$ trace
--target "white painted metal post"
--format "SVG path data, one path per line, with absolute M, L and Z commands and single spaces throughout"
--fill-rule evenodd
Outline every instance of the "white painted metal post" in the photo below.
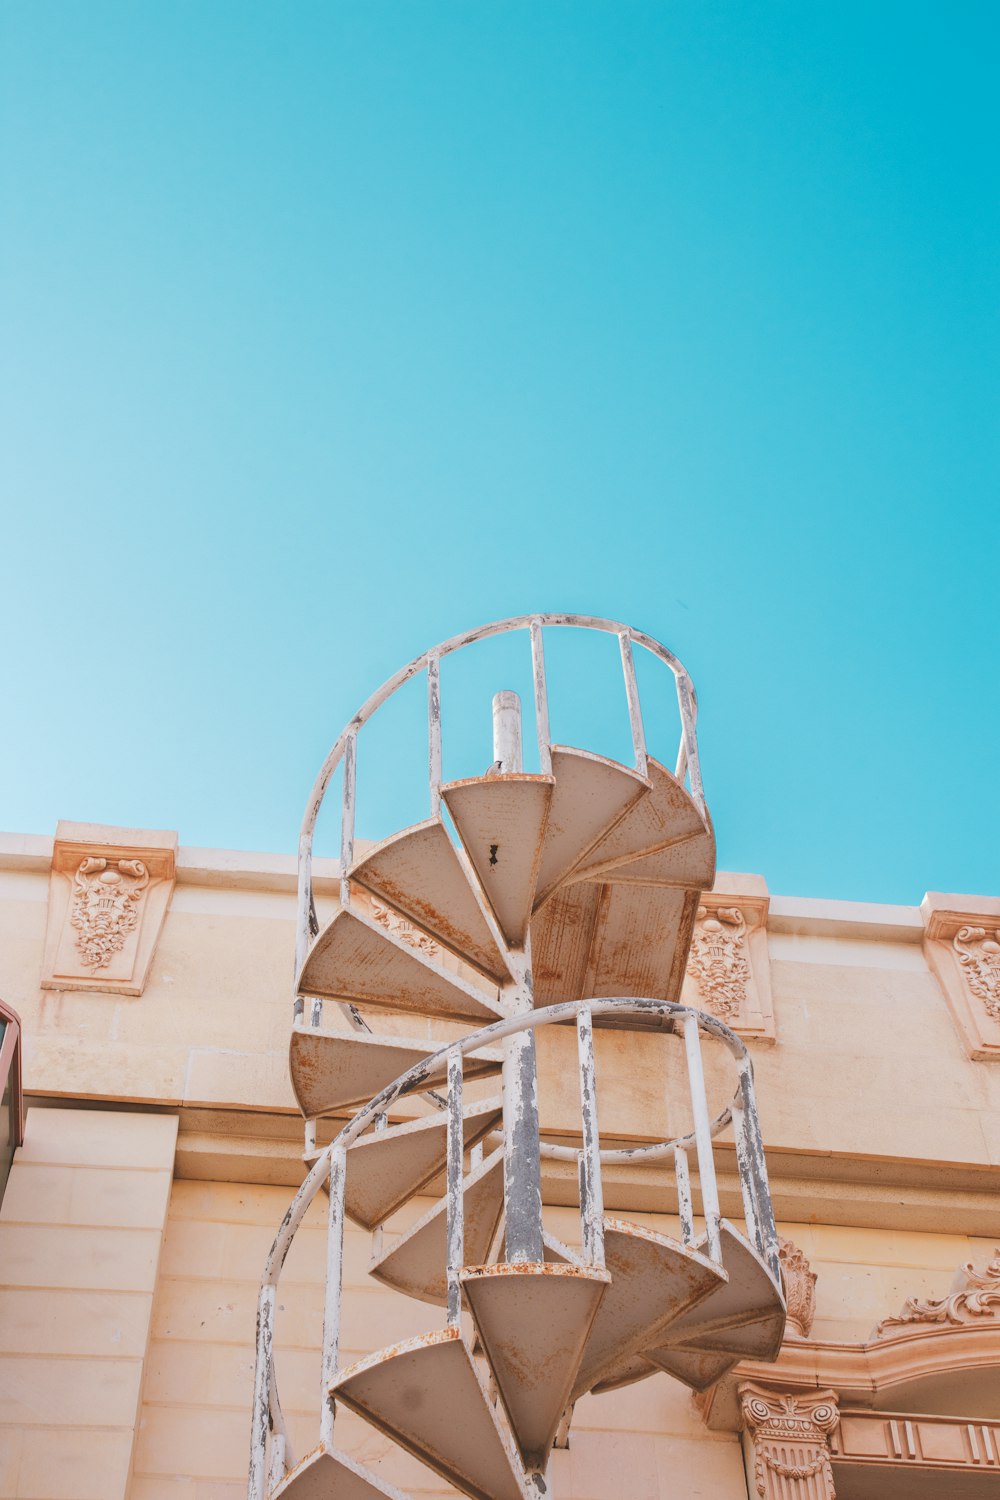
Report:
M 341 880 L 341 905 L 346 908 L 350 905 L 350 893 L 348 872 L 353 862 L 354 850 L 356 786 L 356 743 L 357 733 L 356 729 L 349 732 L 344 749 L 344 761 L 340 858 Z
M 738 1169 L 745 1220 L 749 1238 L 762 1256 L 766 1254 L 761 1232 L 757 1200 L 757 1186 L 754 1176 L 746 1130 L 745 1110 L 740 1106 L 734 1104 L 731 1109 Z
M 748 1056 L 738 1063 L 745 1128 L 744 1132 L 758 1218 L 761 1252 L 769 1267 L 776 1285 L 781 1287 L 781 1273 L 778 1236 L 774 1219 L 762 1139 L 756 1107 L 752 1078 L 752 1064 Z
M 286 1476 L 285 1456 L 286 1440 L 283 1434 L 277 1433 L 272 1433 L 271 1440 L 271 1448 L 268 1469 L 268 1493 L 273 1493 Z
M 700 1041 L 698 1016 L 691 1011 L 684 1019 L 684 1036 L 691 1103 L 694 1120 L 700 1189 L 710 1257 L 721 1265 L 720 1212 Z
M 530 631 L 538 749 L 540 773 L 551 774 L 552 761 L 547 688 L 545 671 L 544 650 L 541 622 L 536 619 L 531 622 Z
M 511 690 L 504 690 L 495 694 L 493 701 L 493 733 L 494 761 L 499 763 L 499 770 L 505 774 L 521 772 L 523 764 L 522 751 L 521 707 L 519 695 Z
M 266 1500 L 266 1463 L 269 1422 L 270 1371 L 273 1358 L 273 1339 L 276 1290 L 273 1285 L 263 1285 L 259 1293 L 257 1317 L 257 1345 L 258 1353 L 255 1371 L 248 1494 L 248 1500 Z
M 674 1146 L 674 1163 L 679 1215 L 682 1241 L 686 1246 L 694 1243 L 694 1223 L 693 1206 L 687 1152 L 683 1146 Z
M 327 1261 L 323 1331 L 321 1388 L 321 1442 L 327 1446 L 332 1445 L 334 1427 L 335 1405 L 328 1388 L 337 1375 L 341 1313 L 344 1240 L 344 1206 L 346 1182 L 346 1147 L 333 1145 L 330 1162 Z
M 428 755 L 430 806 L 431 817 L 437 816 L 440 810 L 442 770 L 441 708 L 440 695 L 440 663 L 438 657 L 431 657 L 427 667 L 428 711 Z
M 449 1326 L 460 1326 L 462 1292 L 460 1276 L 464 1261 L 464 1224 L 463 1167 L 464 1145 L 463 1116 L 463 1065 L 461 1052 L 453 1051 L 447 1057 L 447 1099 L 448 1103 L 446 1184 L 447 1194 L 446 1220 L 447 1224 L 447 1313 Z
M 619 635 L 619 643 L 625 683 L 636 770 L 644 777 L 647 773 L 647 754 L 644 728 L 630 634 L 623 630 Z
M 603 1269 L 605 1264 L 603 1192 L 600 1159 L 600 1145 L 597 1108 L 595 1056 L 592 1017 L 589 1009 L 585 1007 L 578 1012 L 577 1020 L 583 1147 L 579 1157 L 579 1180 L 581 1225 L 585 1257 L 589 1263 Z

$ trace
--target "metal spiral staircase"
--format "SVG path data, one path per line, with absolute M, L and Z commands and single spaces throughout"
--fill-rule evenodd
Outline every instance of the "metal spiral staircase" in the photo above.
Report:
M 741 1358 L 776 1358 L 786 1321 L 777 1248 L 749 1058 L 741 1041 L 719 1020 L 678 1003 L 698 900 L 714 878 L 714 840 L 698 769 L 693 686 L 680 662 L 650 637 L 607 620 L 553 615 L 513 619 L 454 639 L 413 661 L 373 696 L 342 733 L 316 780 L 302 828 L 291 1077 L 306 1123 L 307 1176 L 280 1228 L 264 1271 L 259 1303 L 249 1500 L 407 1500 L 400 1491 L 335 1446 L 336 1408 L 349 1408 L 472 1500 L 551 1500 L 550 1453 L 580 1399 L 665 1371 L 695 1390 L 704 1389 Z M 515 629 L 529 632 L 539 771 L 522 769 L 520 703 L 510 691 L 493 698 L 494 762 L 485 775 L 442 783 L 441 661 L 460 648 Z M 280 1268 L 309 1205 L 325 1187 L 330 1195 L 318 1447 L 296 1462 L 278 1397 L 274 1319 Z M 422 671 L 427 679 L 430 817 L 374 846 L 355 852 L 358 731 L 398 688 Z M 617 635 L 634 755 L 632 766 L 550 740 L 543 631 L 556 626 Z M 601 1149 L 594 1030 L 607 1025 L 677 1038 L 685 1072 L 671 1102 L 693 1129 L 649 1145 Z M 374 1234 L 370 1275 L 385 1287 L 444 1309 L 445 1323 L 343 1368 L 339 1354 L 345 1215 Z M 541 1028 L 576 1026 L 580 1131 L 555 1139 L 540 1123 L 535 1033 Z M 673 673 L 680 719 L 680 749 L 673 771 L 647 751 L 633 650 L 638 644 Z M 661 1211 L 678 1216 L 678 1238 L 604 1213 L 602 1172 L 610 1164 L 669 1171 Z M 317 816 L 334 771 L 343 765 L 340 903 L 322 928 L 313 902 L 312 849 Z M 580 1243 L 562 1243 L 545 1224 L 541 1174 L 546 1161 L 577 1164 Z M 713 1145 L 728 1134 L 735 1143 L 743 1221 L 740 1228 L 721 1215 Z M 722 1045 L 734 1077 L 732 1101 L 710 1116 L 702 1051 L 705 1036 Z M 443 1185 L 436 1202 L 388 1246 L 381 1227 L 402 1205 Z M 388 1111 L 402 1098 L 422 1097 L 427 1113 L 391 1126 Z M 317 1148 L 317 1121 L 356 1111 L 328 1145 Z M 466 1082 L 500 1076 L 497 1097 L 462 1099 Z M 437 1051 L 424 1035 L 429 1023 L 451 1022 Z

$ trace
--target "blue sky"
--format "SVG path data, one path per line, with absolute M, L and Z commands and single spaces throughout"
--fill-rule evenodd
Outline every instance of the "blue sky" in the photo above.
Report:
M 182 843 L 291 851 L 311 778 L 341 724 L 384 677 L 437 639 L 496 617 L 545 608 L 622 617 L 666 641 L 688 664 L 699 690 L 702 758 L 723 868 L 762 871 L 777 892 L 913 903 L 927 888 L 1000 894 L 1000 817 L 997 798 L 1000 334 L 995 5 L 881 3 L 385 3 L 12 3 L 0 14 L 0 478 L 4 492 L 1 824 L 46 833 L 60 817 L 178 829 Z M 406 799 L 388 776 L 374 818 L 392 825 Z M 583 667 L 574 712 L 587 719 Z

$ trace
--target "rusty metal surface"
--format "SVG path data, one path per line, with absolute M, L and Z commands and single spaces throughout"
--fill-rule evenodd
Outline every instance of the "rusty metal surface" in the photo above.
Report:
M 511 977 L 468 882 L 457 852 L 440 818 L 433 818 L 393 835 L 367 854 L 351 871 L 352 879 L 473 965 L 500 983 Z
M 646 1356 L 654 1367 L 674 1377 L 695 1391 L 702 1391 L 712 1385 L 739 1361 L 740 1356 L 692 1348 L 665 1348 L 646 1351 Z
M 774 1284 L 765 1261 L 727 1219 L 720 1222 L 721 1251 L 728 1280 L 699 1305 L 669 1328 L 662 1344 L 670 1349 L 689 1347 L 741 1357 L 768 1360 L 775 1358 L 781 1346 L 786 1314 L 782 1293 Z
M 725 1275 L 701 1254 L 665 1236 L 624 1220 L 609 1218 L 605 1220 L 605 1257 L 612 1284 L 597 1313 L 573 1393 L 574 1400 L 604 1380 L 631 1354 L 640 1352 L 651 1343 L 658 1343 L 664 1331 L 686 1313 L 695 1318 L 698 1308 L 725 1282 Z
M 623 1388 L 657 1373 L 657 1367 L 642 1355 L 634 1354 L 626 1357 L 611 1369 L 605 1377 L 592 1388 L 592 1394 L 600 1394 Z
M 389 1249 L 369 1267 L 369 1274 L 381 1283 L 419 1300 L 442 1306 L 448 1303 L 448 1247 L 447 1198 L 441 1198 Z M 465 1178 L 463 1196 L 465 1264 L 477 1264 L 486 1261 L 497 1232 L 503 1207 L 503 1152 L 499 1148 Z
M 332 1386 L 334 1397 L 402 1446 L 472 1500 L 528 1500 L 531 1494 L 511 1442 L 502 1428 L 473 1359 L 458 1329 L 451 1328 L 392 1346 L 346 1370 Z
M 539 862 L 554 784 L 550 776 L 510 773 L 469 779 L 442 786 L 442 795 L 461 841 L 508 946 L 518 949 L 523 947 L 534 900 Z
M 647 774 L 651 789 L 591 851 L 574 872 L 574 878 L 590 878 L 621 865 L 626 865 L 643 857 L 706 836 L 704 819 L 688 792 L 669 770 L 656 759 L 648 757 Z
M 564 886 L 532 919 L 531 934 L 535 1004 L 539 1007 L 562 1001 L 582 998 L 602 887 L 594 884 L 580 883 Z
M 346 1211 L 353 1220 L 371 1231 L 436 1177 L 445 1166 L 447 1119 L 441 1114 L 365 1136 L 352 1147 L 348 1156 Z M 481 1140 L 501 1120 L 502 1106 L 498 1097 L 467 1107 L 464 1116 L 464 1145 L 467 1150 Z
M 529 1469 L 543 1469 L 561 1417 L 569 1401 L 591 1325 L 611 1282 L 607 1273 L 593 1266 L 542 1263 L 498 1264 L 465 1269 L 462 1274 L 462 1285 L 522 1458 Z
M 498 1017 L 497 988 L 484 979 L 480 988 L 435 961 L 432 944 L 420 944 L 420 936 L 411 942 L 356 910 L 341 908 L 315 940 L 300 978 L 300 987 L 306 993 L 435 1018 L 481 1023 Z
M 649 791 L 649 783 L 640 773 L 619 763 L 588 751 L 562 746 L 552 746 L 552 770 L 555 780 L 539 865 L 534 910 L 539 910 L 596 844 L 604 838 Z
M 599 878 L 609 882 L 648 885 L 661 885 L 697 890 L 710 889 L 714 881 L 716 865 L 716 852 L 714 835 L 706 831 L 668 847 L 614 867 L 600 871 L 588 878 Z
M 404 1500 L 411 1500 L 404 1492 L 379 1477 L 336 1449 L 320 1447 L 305 1457 L 273 1493 L 273 1500 L 342 1500 Z
M 295 1097 L 306 1118 L 363 1105 L 407 1070 L 427 1057 L 430 1044 L 425 1040 L 383 1036 L 370 1033 L 344 1033 L 297 1024 L 290 1037 L 289 1067 Z M 466 1056 L 465 1071 L 469 1079 L 499 1074 L 503 1060 L 496 1049 L 483 1049 L 481 1053 Z M 423 1087 L 434 1087 L 445 1080 L 444 1062 L 428 1070 Z
M 685 892 L 667 888 L 624 885 L 610 885 L 603 888 L 584 988 L 586 993 L 599 997 L 615 994 L 647 994 L 669 999 L 679 993 L 681 975 L 675 978 L 675 960 L 681 927 L 684 923 L 688 898 Z

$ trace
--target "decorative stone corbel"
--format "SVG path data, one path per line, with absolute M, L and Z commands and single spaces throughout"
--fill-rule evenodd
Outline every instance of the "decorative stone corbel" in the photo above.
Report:
M 768 891 L 765 880 L 760 876 L 719 872 L 713 890 L 701 897 L 689 958 L 683 996 L 684 1002 L 717 1016 L 741 1036 L 765 1042 L 774 1042 L 775 1034 L 767 940 Z
M 176 832 L 137 830 L 61 821 L 57 827 L 50 878 L 46 938 L 41 985 L 43 989 L 92 990 L 135 996 L 142 994 L 174 885 L 177 844 Z
M 921 906 L 925 927 L 924 951 L 929 964 L 939 981 L 969 1056 L 975 1060 L 1000 1059 L 1000 899 L 927 893 Z
M 908 1298 L 899 1314 L 882 1320 L 874 1331 L 873 1339 L 891 1338 L 915 1324 L 945 1325 L 954 1327 L 969 1324 L 980 1325 L 989 1320 L 1000 1322 L 1000 1247 L 983 1272 L 977 1272 L 971 1262 L 965 1263 L 956 1271 L 949 1294 L 941 1299 Z
M 838 1397 L 832 1389 L 792 1394 L 751 1382 L 739 1386 L 741 1416 L 752 1446 L 754 1483 L 761 1500 L 836 1500 L 830 1458 L 830 1436 L 839 1423 Z
M 812 1270 L 806 1257 L 800 1248 L 788 1239 L 779 1238 L 779 1257 L 785 1294 L 787 1312 L 785 1337 L 807 1339 L 811 1331 L 815 1313 L 815 1286 L 818 1275 Z

